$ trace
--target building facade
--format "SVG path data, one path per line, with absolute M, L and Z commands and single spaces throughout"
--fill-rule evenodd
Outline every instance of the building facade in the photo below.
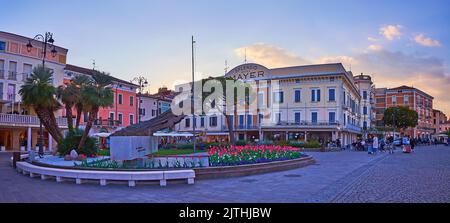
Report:
M 375 126 L 375 116 L 376 116 L 374 104 L 375 104 L 375 88 L 371 76 L 362 74 L 354 76 L 354 81 L 360 92 L 361 98 L 360 108 L 361 114 L 361 126 L 366 134 L 368 132 Z
M 383 115 L 386 108 L 400 106 L 406 106 L 418 113 L 418 123 L 417 127 L 408 129 L 405 134 L 413 137 L 422 138 L 431 138 L 431 135 L 435 133 L 435 127 L 433 123 L 433 97 L 417 88 L 404 86 L 393 88 L 382 88 L 376 89 L 375 97 L 376 117 L 378 126 L 384 126 L 383 119 Z
M 97 120 L 95 120 L 93 127 L 90 132 L 91 135 L 100 132 L 112 133 L 117 130 L 137 123 L 138 117 L 136 112 L 138 103 L 136 91 L 139 86 L 135 84 L 113 77 L 113 78 L 111 87 L 114 93 L 113 105 L 111 107 L 101 108 L 100 109 L 97 115 Z M 68 64 L 64 69 L 64 82 L 69 83 L 72 78 L 78 75 L 87 75 L 89 76 L 93 74 L 94 70 Z M 83 114 L 80 120 L 80 127 L 84 128 L 87 117 L 88 114 Z M 74 109 L 72 112 L 75 118 L 76 112 Z
M 229 117 L 233 126 L 234 134 L 237 139 L 254 141 L 259 140 L 279 140 L 302 141 L 316 140 L 324 142 L 339 139 L 344 146 L 353 142 L 361 132 L 361 94 L 354 81 L 354 77 L 340 64 L 327 64 L 289 67 L 270 69 L 258 64 L 244 64 L 236 67 L 227 73 L 224 77 L 233 77 L 255 85 L 256 96 L 255 98 L 258 109 L 254 111 L 233 109 Z M 219 113 L 196 116 L 194 123 L 191 115 L 175 126 L 175 131 L 191 131 L 194 124 L 198 132 L 203 133 L 209 140 L 223 140 L 228 138 L 228 128 L 225 116 Z M 185 88 L 184 84 L 179 86 L 175 89 Z
M 37 139 L 39 134 L 39 121 L 33 109 L 25 106 L 21 102 L 21 98 L 18 92 L 26 79 L 31 74 L 33 69 L 42 64 L 43 53 L 42 52 L 42 42 L 38 41 L 31 41 L 31 38 L 0 31 L 0 148 L 7 150 L 34 149 L 37 143 Z M 63 84 L 64 72 L 68 50 L 59 46 L 55 46 L 56 54 L 46 53 L 45 65 L 53 71 L 53 85 L 56 86 Z M 44 132 L 44 146 L 48 149 L 54 149 L 56 144 L 49 133 Z M 55 114 L 58 124 L 61 129 L 67 129 L 67 123 L 66 119 L 62 117 L 62 113 L 59 109 Z M 26 48 L 30 40 L 33 46 L 33 48 Z
M 433 123 L 435 130 L 435 134 L 438 134 L 446 131 L 441 131 L 442 128 L 440 127 L 443 126 L 447 121 L 447 117 L 442 111 L 435 109 L 433 109 Z

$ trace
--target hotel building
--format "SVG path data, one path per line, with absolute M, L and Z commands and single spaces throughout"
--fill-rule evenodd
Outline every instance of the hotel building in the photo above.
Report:
M 418 124 L 415 128 L 411 128 L 406 131 L 405 134 L 413 137 L 424 138 L 430 138 L 432 134 L 434 134 L 436 129 L 433 123 L 433 97 L 417 88 L 404 86 L 393 88 L 377 88 L 375 96 L 376 101 L 375 105 L 377 114 L 376 113 L 377 125 L 380 126 L 384 126 L 383 119 L 385 109 L 391 107 L 402 106 L 406 106 L 418 113 Z
M 35 67 L 42 64 L 42 43 L 38 41 L 32 41 L 33 48 L 27 49 L 30 38 L 10 33 L 0 31 L 0 148 L 8 150 L 30 149 L 36 146 L 39 130 L 39 121 L 33 109 L 25 106 L 21 102 L 21 98 L 18 92 L 26 79 Z M 50 68 L 53 72 L 53 83 L 55 87 L 63 84 L 64 69 L 66 65 L 67 54 L 68 50 L 58 46 L 54 46 L 58 54 L 54 55 L 46 53 L 46 67 Z M 49 133 L 44 131 L 44 144 L 45 148 L 55 149 L 56 144 Z M 58 124 L 61 129 L 67 129 L 67 120 L 62 117 L 62 111 L 60 110 L 54 113 Z
M 231 77 L 256 84 L 256 103 L 258 108 L 256 112 L 241 111 L 233 110 L 230 118 L 236 139 L 244 140 L 295 140 L 302 141 L 315 140 L 324 141 L 340 139 L 343 145 L 349 144 L 356 140 L 357 136 L 362 133 L 361 98 L 361 91 L 355 83 L 353 75 L 344 68 L 341 63 L 287 67 L 270 69 L 258 64 L 249 63 L 238 66 L 225 74 L 225 77 Z M 203 133 L 208 141 L 217 140 L 223 140 L 228 138 L 228 127 L 223 114 L 210 114 L 203 116 L 196 116 L 196 131 Z M 180 132 L 187 131 L 192 131 L 193 119 L 191 115 L 176 125 L 175 130 Z M 175 87 L 178 92 L 185 85 L 179 85 Z M 367 92 L 371 88 L 367 87 Z

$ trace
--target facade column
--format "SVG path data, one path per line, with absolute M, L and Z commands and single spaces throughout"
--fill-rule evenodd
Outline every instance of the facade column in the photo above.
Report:
M 305 137 L 303 138 L 305 138 L 305 142 L 307 142 L 308 138 L 307 140 L 307 131 L 304 132 Z
M 52 151 L 53 149 L 53 139 L 50 133 L 48 133 L 48 151 Z
M 285 133 L 285 141 L 287 142 L 289 139 L 289 133 L 287 130 Z
M 27 151 L 30 151 L 32 147 L 32 136 L 31 127 L 28 127 L 27 132 Z

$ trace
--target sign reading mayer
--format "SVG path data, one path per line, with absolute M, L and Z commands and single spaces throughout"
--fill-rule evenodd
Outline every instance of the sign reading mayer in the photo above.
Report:
M 250 64 L 245 64 L 238 66 L 234 68 L 224 76 L 228 77 L 232 77 L 235 79 L 248 80 L 246 79 L 262 78 L 268 75 L 269 71 L 267 68 L 261 65 L 252 63 L 248 63 Z

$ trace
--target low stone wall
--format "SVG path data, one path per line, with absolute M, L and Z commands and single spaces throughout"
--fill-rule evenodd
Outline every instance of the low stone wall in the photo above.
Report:
M 307 166 L 315 163 L 315 160 L 310 156 L 300 158 L 296 159 L 263 163 L 241 165 L 231 166 L 219 166 L 204 168 L 194 168 L 195 173 L 197 179 L 211 179 L 218 178 L 235 177 L 251 175 L 287 170 L 294 169 Z

